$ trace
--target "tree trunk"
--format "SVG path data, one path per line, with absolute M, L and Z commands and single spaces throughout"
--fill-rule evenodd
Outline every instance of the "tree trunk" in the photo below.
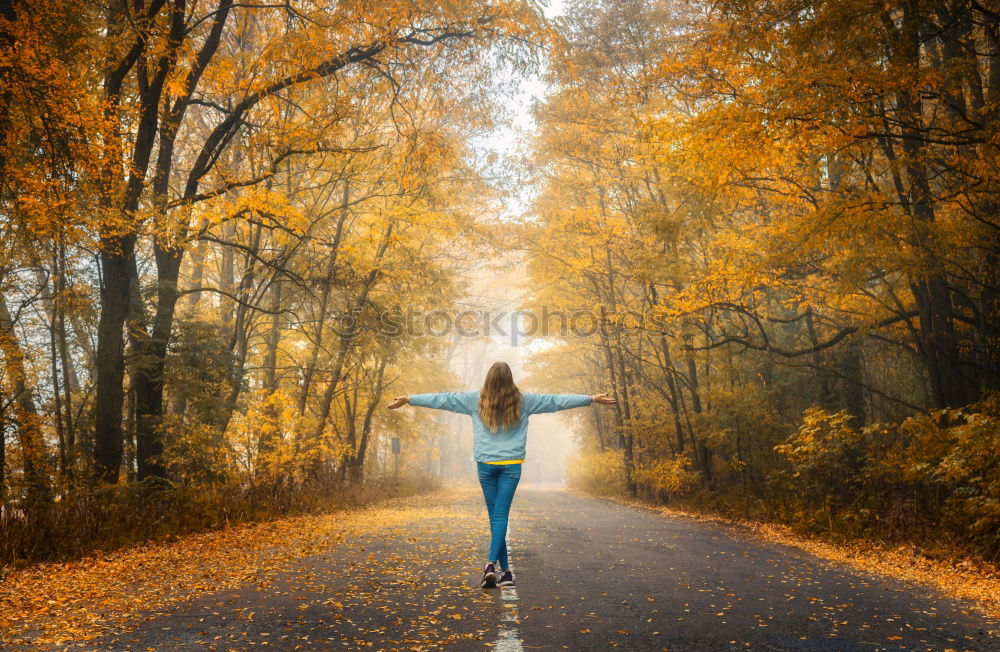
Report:
M 674 425 L 677 449 L 677 455 L 683 455 L 685 447 L 685 439 L 680 409 L 680 404 L 681 398 L 674 369 L 670 355 L 669 346 L 665 336 L 661 334 L 660 339 L 661 350 L 664 357 L 664 373 L 669 395 L 669 403 L 671 408 Z
M 246 269 L 242 278 L 236 295 L 239 299 L 235 308 L 235 317 L 230 337 L 229 348 L 234 353 L 236 360 L 235 377 L 231 388 L 226 398 L 224 415 L 220 421 L 219 428 L 221 432 L 225 432 L 236 406 L 237 399 L 242 389 L 248 350 L 248 337 L 252 316 L 250 311 L 249 302 L 256 283 L 255 259 L 248 254 L 246 261 Z M 259 251 L 261 227 L 257 226 L 252 240 L 251 251 L 254 255 Z
M 369 294 L 379 273 L 379 266 L 388 248 L 394 225 L 390 221 L 378 246 L 373 262 L 373 267 L 366 277 L 360 292 L 351 309 L 349 326 L 340 334 L 338 349 L 331 373 L 330 380 L 320 405 L 320 413 L 314 434 L 315 440 L 321 436 L 326 424 L 336 392 L 337 387 L 342 379 L 343 368 L 351 342 L 357 333 L 355 315 L 358 311 L 362 310 L 367 303 Z
M 277 390 L 279 382 L 277 367 L 282 321 L 280 312 L 283 283 L 276 278 L 272 283 L 270 304 L 271 318 L 270 329 L 266 338 L 266 352 L 264 364 L 265 376 L 265 387 L 270 394 Z
M 52 386 L 53 408 L 52 412 L 58 444 L 58 471 L 61 478 L 68 477 L 69 456 L 68 455 L 65 415 L 63 408 L 64 390 L 67 384 L 61 377 L 58 337 L 58 316 L 57 297 L 59 290 L 56 286 L 60 275 L 57 254 L 52 253 L 50 273 L 46 274 L 40 260 L 35 272 L 36 281 L 40 288 L 40 297 L 43 302 L 48 320 L 50 381 Z
M 135 236 L 130 236 L 102 239 L 101 264 L 103 280 L 100 293 L 101 303 L 96 360 L 96 377 L 94 455 L 96 480 L 112 484 L 117 483 L 122 459 L 123 434 L 122 425 L 124 395 L 123 384 L 125 363 L 124 356 L 124 327 L 129 312 L 131 275 Z
M 8 310 L 5 298 L 0 300 L 0 350 L 3 354 L 5 365 L 5 372 L 12 396 L 13 421 L 19 434 L 19 441 L 22 452 L 24 475 L 28 490 L 29 503 L 36 505 L 47 503 L 51 497 L 48 481 L 47 465 L 42 430 L 42 419 L 35 406 L 24 366 L 24 352 L 17 337 L 13 320 Z
M 6 495 L 6 439 L 7 423 L 5 411 L 6 399 L 6 395 L 0 394 L 0 507 L 5 503 Z
M 702 414 L 702 406 L 699 388 L 697 365 L 693 357 L 687 357 L 688 379 L 688 383 L 692 404 L 692 411 L 696 414 Z M 695 437 L 692 432 L 692 438 L 697 449 L 697 457 L 706 481 L 711 486 L 713 480 L 712 475 L 712 452 L 705 442 Z
M 842 401 L 843 407 L 852 418 L 851 425 L 857 428 L 864 426 L 866 422 L 865 407 L 865 396 L 862 343 L 853 337 L 846 342 L 839 360 L 840 373 L 843 378 Z
M 364 416 L 361 432 L 361 438 L 354 456 L 353 467 L 353 478 L 358 482 L 363 481 L 363 472 L 374 413 L 380 402 L 384 388 L 383 381 L 387 358 L 380 359 L 373 388 L 372 396 Z
M 76 464 L 76 427 L 73 411 L 73 392 L 79 392 L 79 382 L 69 349 L 67 340 L 65 296 L 66 288 L 65 246 L 60 243 L 57 250 L 56 259 L 56 271 L 57 275 L 55 308 L 57 315 L 54 325 L 58 348 L 58 354 L 64 379 L 64 391 L 63 408 L 65 412 L 66 444 L 69 476 L 72 480 Z
M 808 337 L 810 344 L 814 349 L 811 355 L 811 362 L 816 379 L 818 382 L 818 401 L 819 405 L 826 409 L 832 408 L 832 396 L 829 375 L 823 367 L 823 362 L 821 354 L 819 350 L 819 342 L 816 333 L 813 312 L 811 309 L 807 309 L 804 318 Z
M 928 253 L 923 262 L 923 274 L 910 279 L 910 284 L 919 313 L 921 348 L 930 377 L 932 390 L 937 408 L 961 407 L 976 399 L 975 387 L 965 375 L 953 321 L 954 313 L 950 288 L 933 254 Z M 923 139 L 924 123 L 922 101 L 915 91 L 903 88 L 897 91 L 897 113 L 902 129 L 901 140 L 904 153 L 908 192 L 900 198 L 914 218 L 913 245 L 918 252 L 931 252 L 930 231 L 936 216 L 933 197 L 926 167 Z M 915 0 L 908 0 L 902 4 L 902 20 L 900 30 L 888 27 L 893 59 L 915 71 L 921 67 L 918 8 Z
M 220 288 L 227 294 L 233 296 L 240 296 L 235 284 L 235 255 L 233 247 L 223 245 L 221 253 Z M 224 333 L 233 328 L 233 320 L 237 305 L 234 301 L 222 300 L 220 308 L 220 319 Z M 235 241 L 236 233 L 236 228 L 233 221 L 228 221 L 223 227 L 223 234 L 228 242 Z
M 638 490 L 635 478 L 635 460 L 634 441 L 632 430 L 631 399 L 629 381 L 626 371 L 624 362 L 623 345 L 619 334 L 616 338 L 619 383 L 621 391 L 622 411 L 624 420 L 621 434 L 625 452 L 625 464 L 627 487 L 631 496 L 637 496 Z
M 358 403 L 358 399 L 360 388 L 356 383 L 352 391 L 344 394 L 344 409 L 346 433 L 346 442 L 348 450 L 344 458 L 346 466 L 348 470 L 348 476 L 352 482 L 359 480 L 355 463 L 357 446 L 357 425 L 356 414 Z
M 323 286 L 318 309 L 316 333 L 310 360 L 304 372 L 303 379 L 297 406 L 299 415 L 304 415 L 309 394 L 317 366 L 323 340 L 327 309 L 332 288 L 336 278 L 336 265 L 345 222 L 348 215 L 348 203 L 350 199 L 350 182 L 345 179 L 341 207 L 325 275 L 322 281 Z
M 605 359 L 605 368 L 612 387 L 612 396 L 618 401 L 615 405 L 617 444 L 623 455 L 626 477 L 626 484 L 630 494 L 634 496 L 638 490 L 634 478 L 634 465 L 631 456 L 631 449 L 625 433 L 626 421 L 623 411 L 623 388 L 620 387 L 612 348 L 605 327 L 607 317 L 603 302 L 600 306 L 600 319 L 601 325 L 599 329 L 601 344 Z M 599 286 L 591 279 L 595 292 L 599 294 Z
M 283 283 L 278 279 L 274 279 L 269 289 L 270 297 L 269 310 L 271 314 L 271 322 L 269 331 L 265 334 L 264 375 L 264 388 L 270 398 L 279 388 L 279 377 L 277 368 L 278 354 L 282 324 L 280 311 Z M 258 456 L 263 455 L 266 460 L 269 454 L 277 448 L 277 444 L 280 434 L 275 426 L 275 429 L 263 428 L 258 437 Z M 277 427 L 280 417 L 280 407 L 271 401 L 266 411 L 267 417 Z M 271 471 L 274 481 L 278 482 L 287 479 L 280 474 L 282 469 L 274 466 Z
M 137 366 L 134 383 L 136 395 L 136 452 L 137 474 L 139 481 L 156 478 L 165 478 L 166 473 L 162 458 L 164 449 L 160 427 L 164 412 L 164 378 L 167 352 L 173 325 L 178 293 L 179 272 L 183 261 L 183 249 L 166 249 L 154 242 L 154 252 L 157 265 L 157 304 L 150 335 L 140 337 L 140 362 Z

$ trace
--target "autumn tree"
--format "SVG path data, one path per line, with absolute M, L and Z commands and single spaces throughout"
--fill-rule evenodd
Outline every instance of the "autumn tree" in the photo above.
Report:
M 321 6 L 305 8 L 243 8 L 224 0 L 211 10 L 174 3 L 154 2 L 135 16 L 128 5 L 110 8 L 107 18 L 114 39 L 107 39 L 109 64 L 104 86 L 108 142 L 128 144 L 111 150 L 104 165 L 107 188 L 126 159 L 130 172 L 115 194 L 107 193 L 102 204 L 116 216 L 102 221 L 101 252 L 105 273 L 98 344 L 96 460 L 105 480 L 116 478 L 121 458 L 122 379 L 124 372 L 124 324 L 129 315 L 129 296 L 136 277 L 133 260 L 142 225 L 152 228 L 158 273 L 156 310 L 147 328 L 138 315 L 137 346 L 144 362 L 136 368 L 137 446 L 140 477 L 155 476 L 161 471 L 154 460 L 161 450 L 156 431 L 163 409 L 162 373 L 177 296 L 177 283 L 192 207 L 232 190 L 266 182 L 285 160 L 332 148 L 320 138 L 303 138 L 302 129 L 323 125 L 320 115 L 311 123 L 282 109 L 301 87 L 361 65 L 374 74 L 400 66 L 413 49 L 426 49 L 428 61 L 448 53 L 459 57 L 495 37 L 517 37 L 530 25 L 530 13 L 518 6 L 458 3 L 442 7 L 405 3 L 382 7 L 376 15 L 368 15 L 364 6 L 338 6 L 334 13 Z M 224 166 L 229 148 L 246 137 L 253 146 L 256 136 L 267 143 L 257 166 Z M 135 112 L 134 132 L 122 133 L 120 126 L 125 111 Z M 198 106 L 203 128 L 187 128 L 190 107 Z M 135 100 L 121 104 L 124 92 Z M 171 180 L 179 174 L 175 189 Z
M 535 111 L 541 131 L 534 144 L 538 191 L 526 232 L 538 302 L 592 313 L 605 329 L 564 347 L 618 392 L 623 405 L 617 444 L 629 488 L 678 495 L 703 489 L 760 496 L 785 487 L 776 501 L 793 501 L 806 480 L 782 484 L 806 467 L 816 471 L 827 524 L 839 510 L 886 504 L 877 486 L 952 496 L 936 479 L 909 485 L 899 477 L 942 462 L 932 456 L 891 472 L 896 447 L 916 446 L 912 420 L 940 407 L 989 411 L 997 373 L 995 322 L 995 146 L 997 13 L 981 3 L 929 2 L 688 3 L 628 1 L 570 4 L 564 31 L 566 40 L 552 69 L 553 91 Z M 608 449 L 608 435 L 596 423 L 586 437 L 591 448 Z M 929 501 L 913 508 L 928 523 L 939 516 Z M 836 483 L 819 471 L 826 462 L 838 464 Z M 946 429 L 933 435 L 952 442 Z M 878 432 L 893 442 L 878 444 Z
M 375 409 L 406 363 L 439 350 L 434 338 L 408 332 L 384 333 L 383 314 L 406 307 L 444 308 L 461 290 L 459 258 L 448 243 L 477 241 L 493 190 L 469 142 L 497 120 L 498 69 L 529 70 L 545 31 L 533 7 L 520 2 L 244 5 L 230 1 L 153 0 L 149 2 L 2 4 L 0 203 L 4 263 L 0 268 L 2 349 L 4 501 L 38 497 L 50 526 L 101 503 L 104 515 L 120 508 L 123 528 L 144 529 L 128 520 L 148 510 L 148 517 L 165 523 L 180 517 L 183 488 L 196 486 L 227 510 L 255 492 L 267 492 L 275 509 L 291 509 L 302 498 L 363 480 L 384 461 L 369 454 L 375 443 L 405 427 Z M 98 546 L 108 522 L 96 517 L 72 540 Z M 164 492 L 134 494 L 122 481 L 153 480 Z M 175 496 L 178 513 L 154 515 L 160 496 Z M 60 545 L 34 545 L 28 536 L 20 541 L 42 555 Z

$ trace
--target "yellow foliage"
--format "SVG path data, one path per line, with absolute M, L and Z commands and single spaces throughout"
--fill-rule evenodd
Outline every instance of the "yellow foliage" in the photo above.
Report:
M 599 452 L 587 452 L 579 453 L 569 460 L 567 472 L 568 482 L 570 487 L 598 495 L 622 495 L 626 493 L 624 464 L 622 452 L 613 450 L 606 450 Z
M 692 461 L 686 454 L 670 459 L 663 459 L 638 467 L 635 471 L 635 477 L 637 481 L 647 486 L 674 494 L 684 494 L 698 487 L 700 483 L 700 477 L 697 472 L 692 469 Z

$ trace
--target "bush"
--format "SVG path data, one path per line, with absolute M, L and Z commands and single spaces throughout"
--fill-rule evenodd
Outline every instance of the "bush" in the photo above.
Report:
M 714 483 L 707 483 L 686 455 L 646 459 L 636 465 L 634 476 L 640 497 L 662 502 L 679 498 L 685 506 L 731 517 L 746 517 L 783 522 L 799 530 L 840 540 L 865 538 L 917 544 L 930 554 L 972 554 L 993 562 L 1000 560 L 1000 395 L 993 395 L 962 410 L 944 410 L 908 418 L 901 423 L 857 428 L 846 412 L 831 413 L 815 407 L 804 411 L 801 424 L 784 442 L 774 447 L 777 460 L 755 460 L 756 465 L 769 464 L 773 470 L 749 476 L 739 483 L 721 481 L 717 473 Z M 623 456 L 619 451 L 584 452 L 570 464 L 570 486 L 596 495 L 624 495 L 626 490 Z M 739 458 L 727 459 L 716 449 L 715 469 L 735 468 Z
M 789 436 L 785 443 L 775 446 L 775 451 L 787 461 L 788 468 L 773 473 L 771 487 L 791 509 L 788 515 L 795 524 L 805 526 L 809 529 L 834 529 L 833 520 L 835 514 L 855 503 L 858 497 L 867 455 L 863 434 L 850 425 L 851 418 L 846 412 L 828 413 L 818 408 L 810 408 L 803 414 L 803 422 L 798 431 Z
M 149 486 L 137 484 L 120 485 L 92 491 L 77 490 L 39 510 L 22 510 L 7 504 L 0 511 L 0 567 L 38 561 L 65 560 L 153 540 L 161 540 L 189 533 L 213 529 L 240 522 L 267 520 L 293 514 L 315 513 L 357 506 L 388 497 L 425 493 L 439 487 L 437 478 L 414 477 L 359 484 L 312 483 L 290 489 L 288 485 L 279 484 L 239 486 L 227 483 L 206 483 L 177 487 Z
M 611 496 L 625 495 L 627 488 L 625 473 L 623 452 L 615 450 L 607 450 L 599 452 L 586 452 L 578 454 L 569 461 L 568 474 L 568 480 L 570 487 L 596 495 Z
M 663 459 L 636 468 L 634 472 L 636 482 L 657 492 L 662 496 L 678 496 L 688 494 L 701 484 L 701 475 L 697 472 L 692 470 L 692 461 L 686 454 L 670 459 Z
M 845 413 L 830 414 L 818 409 L 807 410 L 801 428 L 775 449 L 788 462 L 788 468 L 773 475 L 771 500 L 793 507 L 787 517 L 793 524 L 848 536 L 876 535 L 886 538 L 922 540 L 928 543 L 959 544 L 989 560 L 1000 559 L 1000 400 L 994 396 L 964 410 L 946 410 L 910 418 L 898 425 L 854 429 Z
M 903 461 L 903 477 L 910 485 L 923 488 L 930 499 L 926 501 L 939 510 L 938 523 L 942 529 L 959 535 L 987 559 L 1000 560 L 1000 396 L 994 395 L 977 405 L 960 411 L 943 411 L 909 419 L 899 427 L 906 445 L 905 454 L 900 456 Z

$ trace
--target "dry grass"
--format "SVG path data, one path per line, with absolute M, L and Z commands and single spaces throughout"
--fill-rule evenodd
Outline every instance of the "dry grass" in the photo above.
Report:
M 390 497 L 414 494 L 437 488 L 437 480 L 414 477 L 366 483 L 314 483 L 299 487 L 277 486 L 238 486 L 226 483 L 193 485 L 189 487 L 157 488 L 136 484 L 124 484 L 99 490 L 75 489 L 42 509 L 25 512 L 13 509 L 0 510 L 0 577 L 5 570 L 48 561 L 66 561 L 151 541 L 161 541 L 238 524 L 355 507 Z

